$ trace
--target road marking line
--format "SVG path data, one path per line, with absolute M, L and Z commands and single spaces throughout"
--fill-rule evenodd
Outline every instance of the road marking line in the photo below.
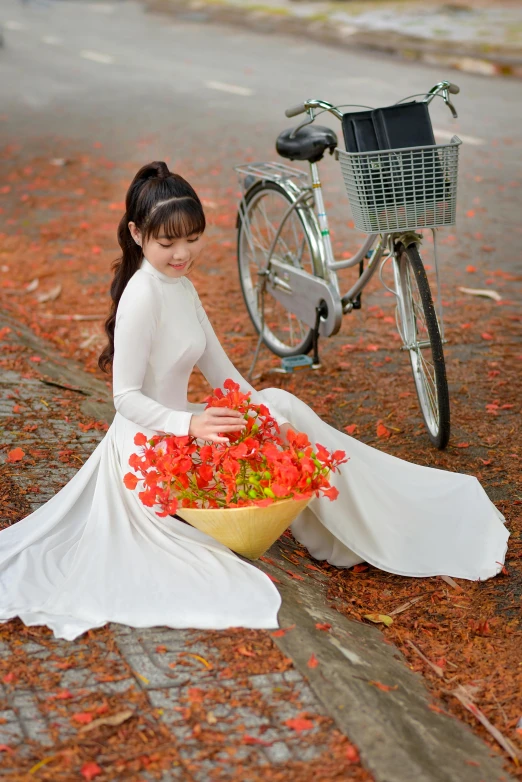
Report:
M 455 134 L 465 143 L 473 145 L 486 145 L 486 140 L 472 136 L 465 135 L 458 132 L 454 132 L 449 130 L 441 129 L 434 128 L 434 133 L 442 138 L 452 139 Z
M 90 3 L 86 6 L 89 11 L 99 13 L 110 14 L 114 12 L 115 8 L 113 4 L 101 3 Z
M 248 88 L 230 84 L 214 81 L 208 81 L 204 83 L 207 88 L 211 89 L 244 96 L 251 96 L 254 94 L 253 90 Z
M 49 45 L 60 45 L 63 41 L 63 39 L 59 37 L 50 35 L 45 35 L 47 36 L 43 36 L 41 40 L 45 43 Z
M 95 62 L 103 64 L 113 64 L 115 59 L 111 56 L 100 52 L 89 50 L 83 50 L 80 52 L 80 56 L 85 59 Z
M 24 25 L 16 21 L 6 21 L 4 24 L 5 29 L 13 31 L 18 31 L 23 30 L 25 29 Z

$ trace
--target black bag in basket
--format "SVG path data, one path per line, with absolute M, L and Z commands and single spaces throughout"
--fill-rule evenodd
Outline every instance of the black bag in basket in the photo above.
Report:
M 444 201 L 446 194 L 445 178 L 437 149 L 416 151 L 409 149 L 394 155 L 372 156 L 360 159 L 359 170 L 368 208 L 379 212 L 384 209 L 395 211 L 398 206 L 429 202 Z M 427 105 L 418 101 L 378 109 L 343 114 L 342 126 L 347 152 L 373 152 L 416 147 L 428 147 L 436 145 Z

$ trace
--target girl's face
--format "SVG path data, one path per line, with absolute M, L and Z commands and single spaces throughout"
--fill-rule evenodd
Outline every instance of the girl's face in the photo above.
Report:
M 201 237 L 197 234 L 192 234 L 188 236 L 174 239 L 168 237 L 161 231 L 157 238 L 151 236 L 143 240 L 142 235 L 133 222 L 129 222 L 129 229 L 133 238 L 142 248 L 144 256 L 150 264 L 160 272 L 172 278 L 177 278 L 185 275 L 191 268 L 194 262 L 201 251 Z

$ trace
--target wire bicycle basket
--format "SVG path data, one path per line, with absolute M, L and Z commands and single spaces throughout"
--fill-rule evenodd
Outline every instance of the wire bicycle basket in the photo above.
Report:
M 460 139 L 455 135 L 449 144 L 411 147 L 364 152 L 346 152 L 340 149 L 336 150 L 353 215 L 355 226 L 365 233 L 384 233 L 452 225 L 456 222 L 456 203 Z

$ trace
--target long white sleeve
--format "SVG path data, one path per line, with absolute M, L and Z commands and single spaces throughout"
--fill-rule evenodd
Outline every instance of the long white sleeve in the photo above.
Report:
M 144 394 L 142 389 L 148 362 L 158 322 L 159 305 L 153 289 L 146 279 L 139 284 L 131 278 L 120 300 L 117 312 L 114 340 L 113 387 L 114 404 L 117 411 L 126 418 L 146 428 L 179 436 L 188 434 L 192 413 L 168 408 Z
M 250 392 L 251 400 L 254 404 L 266 404 L 258 395 L 255 390 L 241 375 L 230 360 L 222 346 L 212 326 L 196 291 L 192 285 L 196 305 L 198 318 L 205 333 L 206 341 L 206 348 L 197 365 L 206 379 L 213 388 L 222 387 L 225 380 L 229 378 L 239 385 L 242 393 Z M 289 421 L 271 406 L 270 413 L 280 426 Z

